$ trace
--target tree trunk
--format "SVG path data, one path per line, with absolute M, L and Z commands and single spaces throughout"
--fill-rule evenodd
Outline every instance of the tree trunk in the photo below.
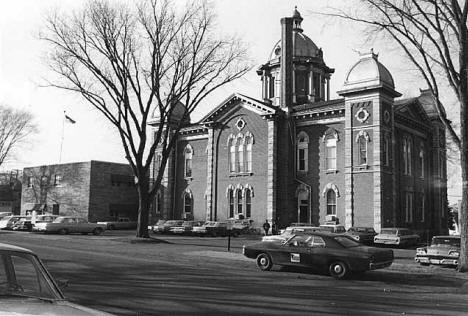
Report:
M 149 210 L 151 203 L 148 190 L 149 188 L 149 183 L 146 178 L 138 181 L 137 186 L 139 205 L 138 213 L 137 232 L 136 237 L 143 238 L 149 238 L 148 230 L 149 214 Z
M 468 272 L 468 204 L 468 127 L 468 92 L 467 87 L 468 85 L 467 70 L 462 68 L 460 75 L 461 80 L 460 85 L 460 111 L 461 133 L 461 150 L 460 150 L 462 181 L 462 200 L 459 212 L 459 225 L 461 240 L 461 248 L 458 269 L 461 272 Z

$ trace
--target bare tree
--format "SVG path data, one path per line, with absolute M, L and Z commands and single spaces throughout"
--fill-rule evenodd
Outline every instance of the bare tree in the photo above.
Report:
M 462 171 L 462 205 L 459 215 L 461 240 L 461 251 L 458 269 L 462 272 L 468 272 L 468 102 L 468 28 L 467 24 L 468 4 L 465 0 L 358 0 L 360 10 L 334 10 L 330 15 L 366 24 L 369 31 L 376 36 L 384 34 L 396 42 L 406 56 L 417 69 L 434 96 L 439 116 L 446 127 L 452 142 L 459 151 Z M 451 92 L 457 99 L 460 112 L 460 130 L 459 134 L 446 115 L 441 102 L 442 91 L 445 86 L 451 87 Z
M 233 37 L 218 37 L 215 31 L 215 22 L 213 13 L 206 1 L 188 2 L 178 12 L 171 0 L 147 0 L 136 3 L 118 4 L 97 0 L 88 3 L 86 7 L 70 15 L 55 13 L 48 16 L 45 29 L 40 37 L 51 45 L 48 61 L 51 68 L 59 77 L 49 81 L 52 86 L 79 93 L 117 129 L 128 161 L 134 173 L 139 197 L 139 211 L 137 237 L 146 237 L 150 205 L 161 183 L 163 173 L 159 172 L 152 186 L 148 177 L 156 149 L 161 153 L 160 170 L 164 170 L 180 129 L 187 123 L 189 116 L 208 95 L 218 88 L 240 77 L 249 70 L 246 50 L 240 41 Z M 159 119 L 153 142 L 148 124 L 154 112 Z
M 35 124 L 33 115 L 29 112 L 23 110 L 15 109 L 5 105 L 0 105 L 0 165 L 12 158 L 16 149 L 27 142 L 29 136 L 31 136 L 37 132 L 37 128 Z

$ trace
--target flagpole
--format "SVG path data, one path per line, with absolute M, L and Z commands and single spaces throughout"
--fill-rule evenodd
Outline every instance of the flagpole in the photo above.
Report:
M 62 157 L 62 153 L 64 138 L 64 133 L 65 119 L 66 111 L 64 111 L 64 114 L 62 124 L 62 131 L 60 147 L 59 162 L 60 165 Z

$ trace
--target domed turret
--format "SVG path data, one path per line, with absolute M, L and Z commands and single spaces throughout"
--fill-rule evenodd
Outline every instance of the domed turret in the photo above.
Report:
M 309 37 L 304 34 L 301 25 L 303 19 L 296 6 L 291 17 L 282 19 L 282 39 L 275 43 L 266 64 L 261 65 L 257 73 L 262 76 L 263 86 L 263 99 L 276 105 L 287 107 L 292 105 L 325 100 L 329 98 L 329 89 L 328 87 L 330 76 L 335 70 L 327 67 L 323 59 L 323 55 L 322 51 Z M 286 100 L 288 95 L 292 96 L 289 102 Z M 284 82 L 284 79 L 291 80 L 292 83 Z M 282 97 L 280 91 L 284 91 Z M 286 44 L 287 52 L 284 50 Z M 280 74 L 284 72 L 284 77 Z
M 168 123 L 176 123 L 183 119 L 186 109 L 185 105 L 179 101 L 174 105 L 174 107 L 172 111 L 170 119 L 167 120 Z M 161 115 L 159 107 L 155 107 L 151 120 L 151 123 L 160 123 L 161 119 Z M 184 120 L 184 123 L 190 123 L 190 116 L 186 116 Z
M 369 53 L 360 55 L 360 60 L 350 68 L 345 78 L 343 89 L 337 93 L 340 94 L 371 89 L 380 88 L 384 89 L 395 94 L 399 94 L 395 89 L 394 81 L 390 72 L 385 66 L 378 61 L 378 54 L 375 54 L 372 49 Z

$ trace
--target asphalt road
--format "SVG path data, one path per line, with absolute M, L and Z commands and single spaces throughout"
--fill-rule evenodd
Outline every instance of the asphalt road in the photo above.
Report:
M 119 315 L 284 315 L 466 315 L 468 310 L 467 275 L 458 273 L 451 269 L 436 267 L 421 267 L 413 263 L 414 250 L 395 250 L 396 261 L 390 268 L 370 272 L 344 280 L 339 280 L 307 270 L 294 270 L 275 267 L 271 272 L 263 272 L 257 269 L 254 261 L 241 256 L 242 244 L 254 242 L 256 237 L 232 238 L 231 252 L 227 252 L 227 238 L 203 238 L 153 235 L 158 238 L 136 243 L 133 231 L 109 231 L 101 236 L 68 235 L 64 236 L 0 231 L 0 241 L 32 249 L 40 256 L 54 277 L 60 280 L 68 280 L 70 285 L 63 290 L 68 299 L 74 302 Z

